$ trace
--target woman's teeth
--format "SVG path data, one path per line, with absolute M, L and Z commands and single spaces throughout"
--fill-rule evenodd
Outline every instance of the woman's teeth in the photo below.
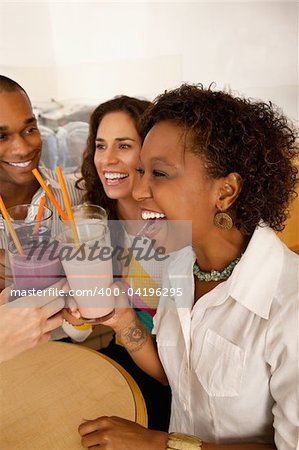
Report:
M 153 212 L 147 211 L 143 211 L 142 214 L 142 218 L 143 220 L 154 219 L 159 219 L 167 217 L 162 213 Z
M 160 219 L 166 219 L 166 218 L 165 214 L 151 211 L 142 211 L 142 217 L 145 221 L 145 225 L 141 228 L 137 234 L 139 236 L 143 236 L 147 237 L 151 239 L 159 232 L 166 222 L 162 220 L 157 220 Z
M 8 164 L 13 166 L 16 167 L 25 168 L 29 166 L 32 162 L 32 160 L 24 162 L 17 163 L 11 162 L 8 163 Z
M 124 173 L 120 173 L 106 172 L 104 175 L 107 180 L 109 180 L 120 179 L 125 178 L 129 176 L 129 174 Z

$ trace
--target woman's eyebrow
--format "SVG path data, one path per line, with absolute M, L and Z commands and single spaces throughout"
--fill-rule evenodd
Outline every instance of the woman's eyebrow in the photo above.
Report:
M 129 140 L 135 142 L 135 139 L 128 137 L 118 137 L 120 138 L 115 138 L 116 142 L 117 141 Z
M 118 141 L 123 141 L 128 140 L 134 142 L 136 142 L 136 140 L 132 138 L 128 137 L 117 137 L 119 138 L 115 138 L 114 140 L 120 142 Z M 100 137 L 98 137 L 94 140 L 98 141 L 102 141 L 101 142 L 105 141 L 105 139 Z
M 170 167 L 175 167 L 175 164 L 162 158 L 158 157 L 154 158 L 153 158 L 151 162 L 154 163 L 160 163 L 166 165 Z

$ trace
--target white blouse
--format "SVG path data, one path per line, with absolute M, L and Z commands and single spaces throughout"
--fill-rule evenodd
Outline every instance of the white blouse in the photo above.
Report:
M 175 296 L 162 297 L 154 321 L 153 333 L 157 335 L 158 351 L 169 381 L 173 394 L 170 430 L 196 435 L 207 442 L 224 443 L 261 442 L 270 443 L 274 440 L 278 450 L 293 450 L 298 448 L 299 415 L 298 392 L 299 371 L 298 362 L 298 256 L 287 248 L 279 239 L 272 230 L 266 227 L 257 227 L 244 254 L 228 280 L 222 283 L 199 299 L 194 305 L 194 282 L 192 272 L 195 257 L 190 246 L 175 254 L 168 267 L 168 275 L 163 286 L 175 288 Z M 183 293 L 181 297 L 179 287 Z

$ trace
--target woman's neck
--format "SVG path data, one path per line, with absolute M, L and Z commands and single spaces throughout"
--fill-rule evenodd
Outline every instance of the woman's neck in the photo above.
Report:
M 221 271 L 224 269 L 243 253 L 245 250 L 249 241 L 250 237 L 242 234 L 238 229 L 234 228 L 228 231 L 215 230 L 206 241 L 193 245 L 194 252 L 195 252 L 198 265 L 202 271 L 209 271 L 214 270 Z
M 232 230 L 223 232 L 224 231 L 216 230 L 214 234 L 203 244 L 193 245 L 193 248 L 196 255 L 197 263 L 201 271 L 207 272 L 211 272 L 211 270 L 222 271 L 226 268 L 244 252 L 248 244 L 250 237 L 243 235 L 240 231 L 234 228 Z M 215 288 L 219 284 L 223 282 L 224 280 L 206 282 L 198 279 L 195 275 L 195 280 L 194 303 L 196 303 L 201 297 Z

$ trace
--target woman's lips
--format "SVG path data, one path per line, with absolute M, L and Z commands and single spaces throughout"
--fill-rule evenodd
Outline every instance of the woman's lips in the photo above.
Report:
M 144 210 L 141 212 L 142 218 L 142 219 L 146 220 L 153 219 L 161 219 L 166 218 L 165 214 L 161 212 L 152 211 L 148 210 Z
M 129 174 L 128 173 L 116 172 L 110 172 L 106 171 L 105 173 L 104 171 L 104 177 L 106 185 L 111 186 L 116 186 L 123 183 L 129 176 Z

